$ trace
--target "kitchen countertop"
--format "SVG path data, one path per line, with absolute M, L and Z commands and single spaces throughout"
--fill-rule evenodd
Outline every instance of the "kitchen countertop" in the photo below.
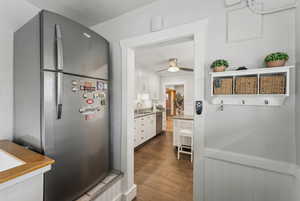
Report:
M 154 112 L 149 112 L 141 114 L 136 114 L 135 113 L 134 118 L 138 118 L 147 116 L 152 115 L 158 113 L 165 112 L 163 111 L 158 111 Z
M 191 115 L 176 115 L 178 116 L 174 116 L 173 119 L 178 120 L 194 120 L 194 117 Z
M 7 140 L 0 140 L 0 149 L 8 153 L 14 157 L 25 162 L 24 164 L 4 171 L 0 172 L 0 184 L 4 183 L 8 181 L 24 175 L 26 174 L 47 166 L 51 165 L 55 162 L 54 160 L 42 155 L 29 150 L 21 146 Z

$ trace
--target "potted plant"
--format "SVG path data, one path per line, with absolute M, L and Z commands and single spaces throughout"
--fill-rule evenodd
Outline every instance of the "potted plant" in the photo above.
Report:
M 228 61 L 221 59 L 214 61 L 211 66 L 211 68 L 212 68 L 214 72 L 224 72 L 226 69 L 227 67 L 228 69 L 229 65 Z
M 281 52 L 276 52 L 278 53 L 273 53 L 268 55 L 265 59 L 265 64 L 266 62 L 267 67 L 276 67 L 285 66 L 285 65 L 289 58 L 288 54 Z
M 178 114 L 181 115 L 183 114 L 184 106 L 184 96 L 179 93 L 176 93 L 176 97 L 175 104 Z

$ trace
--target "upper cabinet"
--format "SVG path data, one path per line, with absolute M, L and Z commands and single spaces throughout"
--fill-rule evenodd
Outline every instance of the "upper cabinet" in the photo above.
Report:
M 142 68 L 137 68 L 135 74 L 136 72 L 135 79 L 135 94 L 137 99 L 139 93 L 140 94 L 149 94 L 149 96 L 151 100 L 155 100 L 159 99 L 160 85 L 160 77 L 155 73 Z

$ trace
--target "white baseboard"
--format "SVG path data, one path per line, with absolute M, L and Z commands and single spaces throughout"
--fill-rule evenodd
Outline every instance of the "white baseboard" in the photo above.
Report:
M 244 166 L 252 167 L 274 172 L 291 176 L 296 176 L 296 174 L 298 174 L 300 179 L 300 170 L 296 171 L 297 170 L 297 166 L 295 164 L 279 161 L 264 158 L 260 157 L 252 156 L 243 154 L 235 153 L 227 151 L 215 149 L 211 149 L 207 148 L 206 150 L 205 148 L 205 157 L 208 158 L 216 160 L 238 164 Z
M 123 194 L 123 198 L 122 201 L 132 201 L 137 195 L 137 186 L 134 184 L 128 191 Z

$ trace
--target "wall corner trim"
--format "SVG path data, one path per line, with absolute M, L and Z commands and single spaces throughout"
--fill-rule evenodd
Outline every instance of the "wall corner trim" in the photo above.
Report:
M 137 186 L 134 184 L 128 191 L 123 194 L 123 198 L 122 201 L 132 201 L 137 195 Z

